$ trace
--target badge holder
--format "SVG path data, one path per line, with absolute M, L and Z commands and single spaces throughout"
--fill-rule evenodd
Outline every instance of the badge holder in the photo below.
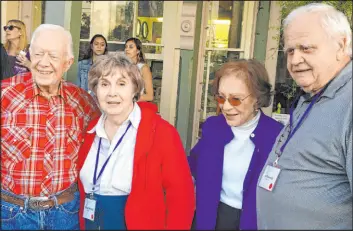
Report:
M 91 192 L 88 197 L 85 198 L 85 202 L 84 206 L 83 217 L 89 220 L 94 221 L 95 217 L 96 201 L 94 197 L 94 192 Z
M 267 165 L 263 174 L 260 180 L 259 185 L 261 187 L 271 192 L 272 192 L 281 170 L 282 169 L 278 168 L 278 158 L 279 160 L 278 156 L 277 158 L 273 164 L 271 167 L 271 165 Z

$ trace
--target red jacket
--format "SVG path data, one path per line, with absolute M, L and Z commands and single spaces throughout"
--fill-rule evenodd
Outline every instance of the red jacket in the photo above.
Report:
M 194 213 L 195 203 L 194 191 L 191 173 L 188 164 L 185 152 L 177 130 L 166 121 L 156 114 L 157 110 L 151 103 L 145 102 L 138 102 L 141 109 L 141 119 L 137 133 L 134 157 L 133 168 L 132 188 L 125 207 L 125 218 L 127 229 L 190 229 Z M 94 140 L 95 133 L 90 134 L 86 133 L 78 155 L 78 171 L 80 171 Z M 80 195 L 80 228 L 84 230 L 83 208 L 85 197 L 83 186 L 79 178 L 78 180 Z M 88 124 L 87 131 L 91 129 L 97 124 L 99 117 Z

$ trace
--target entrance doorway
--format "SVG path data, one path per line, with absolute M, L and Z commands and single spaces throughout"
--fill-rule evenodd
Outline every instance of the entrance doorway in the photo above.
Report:
M 192 144 L 193 147 L 201 135 L 201 124 L 209 117 L 217 114 L 217 104 L 213 97 L 212 84 L 215 77 L 215 72 L 226 62 L 242 58 L 251 58 L 253 53 L 254 36 L 256 17 L 256 9 L 258 2 L 252 1 L 206 1 L 203 6 L 202 24 L 201 45 L 201 53 L 203 54 L 201 62 L 198 66 L 197 77 L 197 83 L 199 83 L 196 89 L 196 109 L 194 114 Z
M 171 105 L 167 99 L 171 98 L 176 98 L 176 92 L 177 85 L 173 84 L 169 81 L 163 81 L 163 79 L 174 78 L 169 74 L 173 72 L 169 67 L 179 67 L 179 62 L 175 63 L 173 57 L 164 55 L 164 50 L 168 50 L 174 44 L 163 40 L 166 34 L 173 34 L 175 30 L 175 26 L 178 22 L 178 16 L 174 20 L 170 16 L 175 10 L 175 2 L 161 1 L 82 1 L 82 9 L 79 60 L 83 57 L 89 46 L 90 39 L 96 34 L 103 34 L 107 39 L 109 52 L 123 52 L 125 41 L 131 37 L 136 37 L 140 39 L 143 45 L 143 51 L 145 55 L 145 60 L 151 69 L 153 81 L 154 93 L 154 103 L 157 104 L 161 115 L 168 114 L 165 119 L 172 123 L 170 120 L 173 116 L 169 116 L 168 111 L 164 112 L 161 108 L 166 108 L 175 107 L 175 105 Z M 164 91 L 163 97 L 166 99 L 162 100 L 162 89 L 169 89 Z

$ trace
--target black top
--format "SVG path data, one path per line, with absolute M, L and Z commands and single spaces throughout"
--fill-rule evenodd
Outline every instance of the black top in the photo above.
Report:
M 13 68 L 10 68 L 13 66 L 10 63 L 10 61 L 6 51 L 2 43 L 1 46 L 1 80 L 14 76 Z

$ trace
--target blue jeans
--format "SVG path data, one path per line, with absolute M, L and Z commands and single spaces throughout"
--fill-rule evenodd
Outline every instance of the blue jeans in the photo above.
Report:
M 25 205 L 25 208 L 17 205 L 6 202 L 1 199 L 1 230 L 79 230 L 79 218 L 78 214 L 79 208 L 79 192 L 74 192 L 74 198 L 72 201 L 59 205 L 53 207 L 49 209 L 39 211 L 28 208 L 28 205 Z M 5 193 L 11 195 L 15 195 L 10 192 L 2 190 L 1 193 Z M 15 196 L 17 197 L 26 198 L 17 195 Z

